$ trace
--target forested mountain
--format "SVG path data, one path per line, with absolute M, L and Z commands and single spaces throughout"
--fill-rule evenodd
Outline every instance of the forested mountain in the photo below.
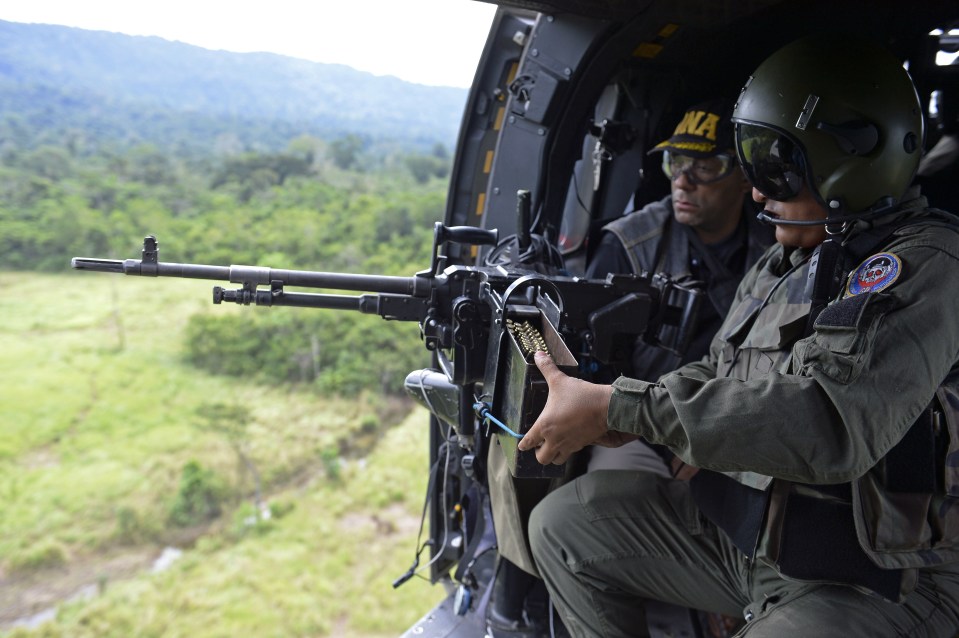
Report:
M 424 86 L 362 72 L 340 65 L 320 64 L 273 54 L 215 51 L 155 37 L 134 36 L 48 25 L 24 24 L 0 21 L 0 150 L 10 141 L 20 147 L 27 136 L 35 144 L 58 144 L 81 135 L 84 141 L 123 147 L 144 143 L 180 153 L 230 152 L 283 149 L 291 138 L 305 134 L 328 140 L 354 135 L 382 146 L 421 151 L 440 143 L 452 148 L 466 98 L 466 89 Z
M 434 221 L 442 218 L 452 142 L 465 97 L 464 90 L 421 86 L 354 71 L 346 67 L 316 64 L 274 55 L 215 52 L 164 40 L 48 26 L 0 22 L 0 270 L 65 272 L 72 256 L 126 257 L 149 232 L 160 236 L 166 260 L 226 264 L 235 263 L 408 276 L 427 265 Z M 210 371 L 238 375 L 267 371 L 273 382 L 319 382 L 327 390 L 354 392 L 371 387 L 402 391 L 402 380 L 423 348 L 414 338 L 394 346 L 394 328 L 315 313 L 245 317 L 232 324 L 226 315 L 190 330 L 190 361 Z M 314 333 L 338 335 L 320 356 L 302 357 Z M 366 349 L 393 352 L 396 370 L 368 366 Z M 219 338 L 224 330 L 259 331 L 256 339 Z M 279 340 L 283 347 L 259 348 L 276 332 L 300 335 Z M 253 344 L 252 352 L 223 353 L 222 344 Z

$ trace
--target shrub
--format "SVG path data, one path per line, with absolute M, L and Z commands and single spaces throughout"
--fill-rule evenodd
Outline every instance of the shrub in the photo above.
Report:
M 195 315 L 189 318 L 186 331 L 186 357 L 191 364 L 212 373 L 263 379 L 273 384 L 308 383 L 319 390 L 354 396 L 365 390 L 396 396 L 405 396 L 403 381 L 410 370 L 423 367 L 429 359 L 417 335 L 416 326 L 400 322 L 385 322 L 378 317 L 341 313 L 287 313 L 277 312 L 239 315 Z
M 203 468 L 197 461 L 190 461 L 184 465 L 178 492 L 170 509 L 169 520 L 172 524 L 182 527 L 199 524 L 217 517 L 222 511 L 222 504 L 226 496 L 226 489 L 222 482 L 211 469 Z
M 270 514 L 273 519 L 280 519 L 293 511 L 297 504 L 291 500 L 278 500 L 270 503 L 269 506 Z
M 134 509 L 126 506 L 120 506 L 116 512 L 116 526 L 115 537 L 122 543 L 132 544 L 138 541 L 142 540 L 142 528 L 139 515 Z
M 335 482 L 339 481 L 342 477 L 342 468 L 339 450 L 335 447 L 328 447 L 321 450 L 320 455 L 326 474 L 328 479 Z
M 44 539 L 19 552 L 15 553 L 11 558 L 9 565 L 11 571 L 22 572 L 62 566 L 68 563 L 69 553 L 65 546 L 54 540 Z

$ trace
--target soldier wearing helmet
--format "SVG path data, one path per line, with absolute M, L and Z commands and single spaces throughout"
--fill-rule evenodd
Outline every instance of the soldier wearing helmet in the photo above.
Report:
M 766 221 L 775 225 L 777 241 L 747 274 L 706 358 L 651 383 L 622 377 L 608 387 L 564 376 L 542 353 L 536 359 L 551 389 L 548 404 L 519 447 L 536 450 L 539 461 L 560 463 L 585 444 L 615 445 L 638 438 L 663 445 L 699 471 L 688 482 L 635 472 L 591 472 L 551 494 L 535 509 L 529 526 L 534 557 L 569 631 L 576 636 L 646 636 L 642 601 L 650 598 L 742 617 L 741 636 L 955 636 L 959 615 L 959 324 L 959 235 L 953 219 L 931 208 L 910 185 L 919 161 L 923 124 L 916 90 L 899 60 L 869 43 L 811 37 L 788 45 L 762 63 L 744 87 L 733 113 L 738 155 Z

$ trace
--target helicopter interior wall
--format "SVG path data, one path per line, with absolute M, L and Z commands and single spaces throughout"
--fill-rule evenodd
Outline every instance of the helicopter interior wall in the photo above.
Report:
M 832 33 L 848 36 L 863 36 L 882 42 L 901 58 L 909 62 L 925 108 L 932 90 L 956 84 L 958 66 L 944 70 L 929 61 L 937 46 L 929 47 L 929 31 L 959 24 L 959 5 L 931 2 L 903 8 L 899 3 L 851 2 L 783 2 L 722 25 L 699 24 L 694 19 L 680 27 L 653 59 L 638 59 L 628 54 L 601 70 L 594 64 L 588 72 L 601 73 L 623 89 L 623 101 L 616 118 L 639 127 L 635 148 L 614 157 L 605 168 L 603 191 L 594 197 L 587 243 L 566 255 L 569 262 L 581 265 L 604 223 L 635 208 L 631 203 L 643 204 L 668 194 L 669 184 L 659 169 L 660 155 L 646 156 L 646 149 L 668 136 L 688 106 L 719 95 L 734 99 L 753 69 L 766 57 L 787 42 L 811 33 Z M 611 49 L 632 51 L 649 34 L 649 24 L 642 16 L 622 26 L 607 46 Z M 593 164 L 583 155 L 579 144 L 579 170 L 592 170 Z M 560 154 L 555 146 L 551 168 L 561 170 Z M 568 123 L 567 129 L 587 130 L 586 122 Z M 601 50 L 594 58 L 604 58 Z

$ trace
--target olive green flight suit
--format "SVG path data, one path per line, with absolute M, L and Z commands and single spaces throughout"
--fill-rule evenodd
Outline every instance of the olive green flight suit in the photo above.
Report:
M 880 222 L 912 220 L 872 253 L 890 253 L 902 261 L 898 273 L 883 290 L 841 295 L 819 315 L 812 335 L 804 337 L 809 310 L 807 280 L 810 252 L 773 246 L 746 277 L 705 361 L 688 365 L 654 383 L 617 379 L 608 412 L 609 429 L 639 434 L 651 442 L 665 445 L 689 464 L 704 469 L 689 483 L 633 472 L 594 472 L 550 494 L 533 512 L 529 527 L 534 558 L 568 629 L 576 636 L 644 636 L 646 632 L 641 600 L 649 598 L 747 618 L 743 636 L 956 636 L 959 626 L 959 480 L 956 476 L 959 434 L 959 394 L 942 385 L 959 366 L 959 233 L 926 220 L 924 198 L 917 198 Z M 882 478 L 894 450 L 940 390 L 940 425 L 949 431 L 949 447 L 938 495 L 887 490 Z M 831 525 L 841 518 L 858 555 L 854 560 L 832 549 Z M 760 504 L 759 515 L 715 523 L 703 510 L 756 513 L 739 498 L 744 494 Z M 694 501 L 691 491 L 702 477 L 702 483 L 727 481 L 710 502 Z M 798 515 L 809 502 L 838 512 L 832 519 Z M 889 587 L 871 587 L 875 575 Z

